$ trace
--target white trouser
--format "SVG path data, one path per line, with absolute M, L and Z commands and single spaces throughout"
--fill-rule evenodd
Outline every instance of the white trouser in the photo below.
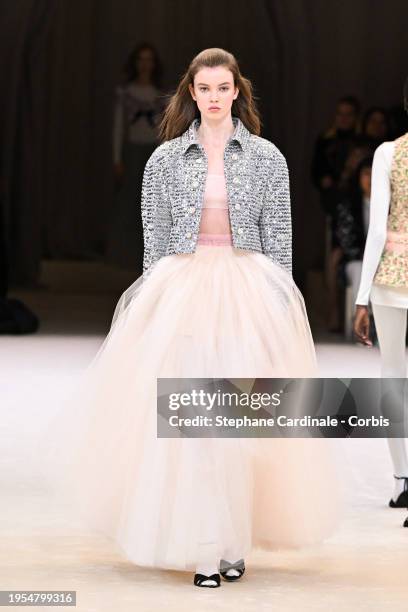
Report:
M 373 314 L 379 342 L 381 358 L 381 377 L 406 378 L 407 374 L 406 357 L 406 344 L 405 344 L 407 320 L 407 309 L 381 305 L 372 303 Z M 398 476 L 408 476 L 408 460 L 405 442 L 405 438 L 387 438 L 394 467 L 394 474 Z
M 356 260 L 345 263 L 345 271 L 347 282 L 352 288 L 352 303 L 355 304 L 358 294 L 361 276 L 362 264 L 362 260 Z

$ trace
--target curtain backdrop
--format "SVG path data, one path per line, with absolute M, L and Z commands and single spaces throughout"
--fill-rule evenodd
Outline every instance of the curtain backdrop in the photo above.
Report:
M 11 280 L 25 285 L 37 281 L 41 257 L 64 258 L 97 258 L 102 251 L 113 194 L 111 138 L 113 91 L 121 75 L 122 62 L 132 44 L 146 39 L 157 46 L 165 67 L 164 89 L 172 90 L 194 54 L 206 47 L 221 46 L 236 54 L 244 74 L 252 80 L 264 121 L 263 135 L 276 143 L 286 156 L 290 170 L 293 214 L 295 279 L 301 284 L 308 267 L 321 263 L 324 246 L 324 219 L 308 176 L 315 135 L 331 121 L 335 100 L 341 95 L 355 93 L 366 107 L 371 104 L 392 105 L 400 103 L 403 80 L 408 72 L 408 2 L 404 0 L 254 0 L 215 1 L 157 0 L 148 3 L 120 0 L 6 0 L 0 6 L 0 57 L 1 109 L 0 132 L 2 187 L 2 218 L 9 251 Z

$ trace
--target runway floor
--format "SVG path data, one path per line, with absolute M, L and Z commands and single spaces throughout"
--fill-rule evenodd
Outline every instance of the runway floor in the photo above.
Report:
M 385 439 L 350 439 L 338 441 L 343 453 L 347 488 L 346 511 L 340 529 L 322 545 L 300 551 L 268 553 L 256 551 L 246 559 L 247 570 L 243 579 L 236 583 L 223 583 L 220 589 L 199 589 L 192 585 L 192 573 L 140 568 L 128 562 L 108 539 L 94 534 L 81 525 L 49 510 L 47 487 L 39 480 L 32 444 L 53 413 L 52 396 L 72 383 L 102 342 L 112 306 L 112 296 L 96 295 L 90 297 L 60 293 L 44 296 L 40 290 L 30 294 L 29 305 L 41 316 L 42 324 L 38 333 L 27 336 L 2 336 L 0 343 L 1 458 L 0 475 L 1 492 L 0 531 L 1 590 L 77 590 L 77 610 L 85 612 L 116 612 L 174 610 L 200 612 L 206 610 L 280 611 L 298 610 L 351 611 L 408 610 L 407 562 L 408 558 L 408 530 L 401 526 L 408 511 L 389 508 L 387 504 L 393 488 L 392 468 Z M 323 338 L 316 344 L 321 376 L 348 377 L 379 376 L 379 348 L 368 349 Z M 299 521 L 302 521 L 302 508 L 299 504 Z

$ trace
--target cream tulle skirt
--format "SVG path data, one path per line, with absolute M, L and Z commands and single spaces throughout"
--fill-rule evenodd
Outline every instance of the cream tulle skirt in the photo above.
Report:
M 41 451 L 47 459 L 46 470 L 57 499 L 63 498 L 90 527 L 111 536 L 127 558 L 138 565 L 186 570 L 194 570 L 198 562 L 240 559 L 256 547 L 271 550 L 317 543 L 333 532 L 339 517 L 336 462 L 329 439 L 227 438 L 157 438 L 156 377 L 238 378 L 261 377 L 317 377 L 315 351 L 303 298 L 291 277 L 265 254 L 224 246 L 198 245 L 195 253 L 161 257 L 144 283 L 141 276 L 119 298 L 109 333 L 47 432 L 47 451 L 41 440 Z

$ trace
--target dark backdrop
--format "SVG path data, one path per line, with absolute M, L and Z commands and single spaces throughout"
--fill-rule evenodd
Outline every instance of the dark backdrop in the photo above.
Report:
M 27 285 L 38 279 L 41 257 L 64 258 L 92 258 L 101 253 L 113 191 L 111 140 L 113 90 L 121 75 L 122 60 L 133 43 L 147 39 L 156 45 L 165 64 L 165 90 L 172 90 L 193 55 L 207 46 L 221 46 L 236 54 L 243 73 L 253 81 L 264 121 L 263 135 L 276 143 L 287 157 L 290 170 L 293 208 L 295 277 L 301 285 L 307 267 L 321 263 L 323 250 L 324 220 L 309 179 L 310 155 L 316 134 L 330 122 L 337 96 L 355 93 L 365 106 L 373 104 L 392 105 L 401 102 L 402 83 L 408 71 L 408 4 L 406 0 L 222 0 L 214 1 L 158 0 L 147 3 L 119 0 L 3 0 L 0 6 L 0 146 L 2 222 L 9 252 L 12 281 Z

